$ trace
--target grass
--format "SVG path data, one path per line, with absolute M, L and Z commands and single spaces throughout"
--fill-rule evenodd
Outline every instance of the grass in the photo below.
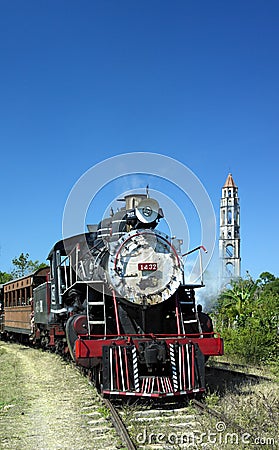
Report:
M 0 409 L 6 409 L 14 407 L 18 407 L 22 405 L 23 401 L 23 387 L 20 381 L 20 364 L 16 356 L 17 355 L 11 355 L 0 344 L 0 398 Z
M 113 449 L 120 447 L 120 442 L 109 420 L 105 420 L 106 411 L 102 409 L 98 398 L 94 389 L 88 385 L 87 381 L 76 368 L 62 360 L 59 356 L 14 344 L 0 343 L 0 449 L 33 450 L 37 449 L 52 450 L 99 450 L 109 447 Z M 98 433 L 94 433 L 94 429 L 98 424 Z
M 250 432 L 259 436 L 265 436 L 269 435 L 277 438 L 279 418 L 279 387 L 277 383 L 266 382 L 262 382 L 259 384 L 252 385 L 250 384 L 246 384 L 238 391 L 227 394 L 223 399 L 220 399 L 220 406 L 222 411 L 240 424 L 244 428 Z
M 110 413 L 109 409 L 105 406 L 101 406 L 96 410 L 106 419 L 108 419 L 110 417 Z

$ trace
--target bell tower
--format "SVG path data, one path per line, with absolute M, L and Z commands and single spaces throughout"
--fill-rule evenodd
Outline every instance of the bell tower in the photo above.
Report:
M 222 193 L 220 205 L 220 231 L 219 246 L 220 268 L 220 282 L 221 286 L 229 284 L 231 280 L 240 277 L 241 272 L 240 267 L 241 258 L 240 257 L 240 210 L 238 194 L 238 187 L 236 186 L 231 173 L 230 172 L 222 189 Z

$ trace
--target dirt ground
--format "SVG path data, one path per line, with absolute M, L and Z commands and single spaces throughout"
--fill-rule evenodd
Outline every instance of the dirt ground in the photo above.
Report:
M 121 444 L 108 416 L 107 411 L 98 398 L 94 390 L 74 367 L 64 361 L 56 355 L 15 344 L 0 342 L 0 448 L 12 450 L 49 450 L 64 449 L 75 450 L 108 449 L 112 450 L 121 448 Z

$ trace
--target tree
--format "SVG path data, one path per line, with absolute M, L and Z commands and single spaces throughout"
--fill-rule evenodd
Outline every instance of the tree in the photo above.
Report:
M 262 272 L 259 277 L 259 280 L 260 284 L 266 284 L 276 280 L 275 276 L 269 272 Z
M 5 272 L 1 272 L 0 270 L 0 284 L 2 284 L 6 283 L 11 280 L 12 280 L 13 276 L 12 275 Z
M 265 297 L 272 293 L 275 294 L 279 294 L 279 278 L 277 278 L 273 275 L 268 272 L 264 272 L 264 273 L 260 275 L 261 284 L 261 293 L 264 293 Z
M 231 289 L 227 289 L 222 292 L 219 297 L 217 310 L 218 309 L 223 321 L 230 327 L 234 324 L 241 325 L 243 326 L 247 317 L 251 314 L 251 310 L 253 307 L 253 302 L 258 287 L 258 283 L 254 281 L 248 272 L 246 279 L 241 278 L 237 280 L 232 280 L 231 285 Z
M 232 288 L 223 291 L 219 297 L 216 313 L 218 327 L 224 339 L 225 347 L 225 353 L 232 355 L 235 358 L 243 358 L 248 362 L 278 362 L 279 348 L 278 334 L 279 328 L 279 279 L 268 272 L 264 272 L 260 275 L 259 279 L 255 281 L 248 275 L 247 279 L 242 279 L 232 282 Z
M 35 271 L 40 268 L 46 267 L 48 266 L 44 263 L 40 263 L 37 259 L 36 261 L 29 260 L 29 253 L 23 254 L 25 253 L 21 253 L 18 258 L 15 257 L 12 261 L 12 262 L 15 267 L 15 269 L 13 269 L 11 273 L 13 277 L 13 278 L 17 278 L 22 277 L 31 273 Z

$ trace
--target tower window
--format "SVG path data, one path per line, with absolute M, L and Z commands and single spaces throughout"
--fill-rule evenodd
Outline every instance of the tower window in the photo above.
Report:
M 232 222 L 232 211 L 230 210 L 228 210 L 228 219 L 227 217 L 228 224 L 231 224 Z
M 234 273 L 234 267 L 232 263 L 227 263 L 226 266 L 226 275 L 232 277 L 233 277 Z
M 234 256 L 234 249 L 233 245 L 230 244 L 226 246 L 226 257 L 229 257 L 230 258 Z

